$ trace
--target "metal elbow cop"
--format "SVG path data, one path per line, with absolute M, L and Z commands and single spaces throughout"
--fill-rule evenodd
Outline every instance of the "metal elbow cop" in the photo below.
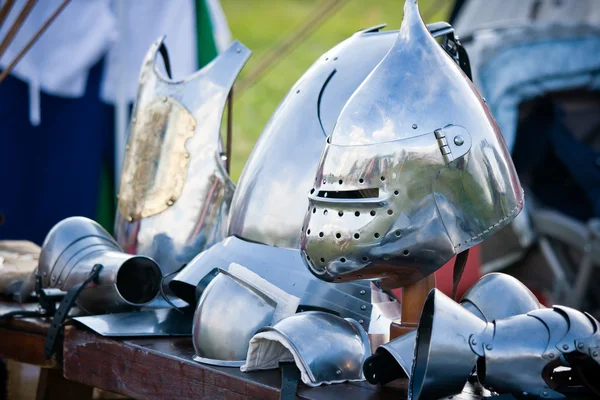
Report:
M 383 288 L 401 287 L 415 282 L 432 273 L 456 254 L 475 245 L 510 222 L 523 207 L 523 192 L 502 136 L 486 105 L 471 82 L 434 39 L 421 19 L 415 0 L 408 0 L 405 5 L 403 23 L 393 47 L 347 102 L 325 147 L 309 198 L 309 204 L 302 231 L 301 249 L 310 270 L 321 279 L 329 281 L 346 281 L 360 279 L 378 280 Z

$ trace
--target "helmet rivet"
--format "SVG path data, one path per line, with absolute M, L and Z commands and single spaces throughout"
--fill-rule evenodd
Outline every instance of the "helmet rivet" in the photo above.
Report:
M 167 97 L 166 96 L 162 98 L 163 103 L 164 102 L 167 102 Z
M 460 146 L 462 146 L 464 143 L 464 138 L 461 136 L 459 135 L 455 137 L 454 140 L 455 145 Z
M 366 308 L 366 305 L 362 305 L 361 308 L 361 310 L 366 310 L 367 306 Z
M 593 357 L 598 357 L 599 353 L 596 351 L 593 352 Z
M 365 290 L 361 290 L 360 293 L 362 295 L 366 294 L 366 291 Z
M 169 206 L 172 206 L 174 204 L 173 200 L 168 200 L 166 204 Z
M 473 345 L 477 345 L 477 341 L 475 338 L 471 340 L 471 344 Z
M 493 348 L 494 347 L 490 344 L 486 345 L 486 347 L 487 350 L 492 350 Z
M 361 324 L 365 323 L 364 322 L 364 320 L 360 319 L 359 322 Z
M 583 343 L 579 343 L 578 346 L 579 349 L 583 349 L 584 348 L 584 344 Z
M 545 391 L 541 394 L 544 396 L 548 396 L 548 392 L 546 391 Z
M 552 359 L 556 356 L 552 353 L 549 353 L 548 357 Z
M 564 344 L 563 347 L 564 350 L 568 350 L 569 348 L 570 347 L 566 344 Z
M 413 124 L 412 127 L 412 129 L 417 129 L 418 127 L 418 125 L 417 124 Z
M 336 373 L 336 375 L 341 375 L 342 373 L 342 371 L 341 370 L 337 370 Z
M 237 53 L 241 53 L 241 48 L 238 47 L 236 50 Z

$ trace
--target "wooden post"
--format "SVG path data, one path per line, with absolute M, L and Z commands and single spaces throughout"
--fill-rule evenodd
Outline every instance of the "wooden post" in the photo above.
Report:
M 393 323 L 390 327 L 390 340 L 410 332 L 417 328 L 422 309 L 427 296 L 431 289 L 435 288 L 435 274 L 432 274 L 413 284 L 403 288 L 402 297 L 402 319 L 400 323 Z

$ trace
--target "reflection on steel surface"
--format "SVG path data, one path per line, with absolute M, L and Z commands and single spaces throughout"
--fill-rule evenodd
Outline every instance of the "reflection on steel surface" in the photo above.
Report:
M 509 275 L 498 273 L 490 273 L 479 279 L 464 295 L 460 305 L 482 320 L 489 322 L 527 313 L 542 307 L 532 292 L 517 279 Z M 415 330 L 379 347 L 373 356 L 366 360 L 364 366 L 364 374 L 371 384 L 385 384 L 399 378 L 411 378 L 411 368 L 413 361 L 416 332 Z
M 75 285 L 87 279 L 94 265 L 99 264 L 103 265 L 98 281 L 88 284 L 77 299 L 77 303 L 81 308 L 90 313 L 116 312 L 140 307 L 152 301 L 158 296 L 162 277 L 159 266 L 151 259 L 144 256 L 135 256 L 124 253 L 111 236 L 98 223 L 83 217 L 70 217 L 56 224 L 47 235 L 42 246 L 37 274 L 42 277 L 42 286 L 46 288 L 56 288 L 67 291 Z
M 300 230 L 308 201 L 306 194 L 312 184 L 326 135 L 331 134 L 336 120 L 345 103 L 391 47 L 396 36 L 396 32 L 379 32 L 380 26 L 359 32 L 327 52 L 317 60 L 290 90 L 271 117 L 255 146 L 240 177 L 232 203 L 228 233 L 250 241 L 275 246 L 296 249 L 300 248 Z
M 341 318 L 328 313 L 314 311 L 299 313 L 283 319 L 271 327 L 265 327 L 251 340 L 248 352 L 248 360 L 243 370 L 250 371 L 254 370 L 278 368 L 278 358 L 289 359 L 291 354 L 302 373 L 302 379 L 305 384 L 312 386 L 350 381 L 356 381 L 365 380 L 362 371 L 362 363 L 370 353 L 369 339 L 365 330 L 354 320 Z M 275 354 L 280 357 L 274 358 Z
M 234 185 L 226 172 L 221 153 L 220 126 L 226 100 L 235 79 L 250 55 L 250 51 L 239 42 L 235 42 L 203 69 L 179 82 L 168 79 L 158 72 L 156 62 L 157 52 L 163 42 L 160 38 L 150 49 L 142 65 L 136 102 L 134 107 L 124 171 L 119 192 L 119 204 L 115 224 L 116 240 L 127 252 L 149 256 L 156 260 L 165 274 L 175 271 L 200 252 L 221 240 L 224 236 Z
M 276 300 L 253 285 L 224 270 L 219 270 L 217 276 L 212 280 L 203 293 L 195 312 L 193 324 L 193 343 L 196 353 L 194 360 L 203 363 L 222 366 L 238 367 L 244 364 L 250 339 L 262 327 L 271 325 L 275 322 L 275 315 L 277 304 Z
M 417 339 L 409 389 L 409 399 L 422 399 L 439 398 L 459 393 L 475 368 L 480 383 L 485 387 L 498 393 L 508 393 L 518 397 L 525 396 L 552 399 L 566 399 L 565 395 L 558 391 L 558 384 L 550 379 L 556 367 L 568 367 L 572 370 L 567 386 L 576 385 L 578 380 L 597 394 L 600 386 L 596 383 L 600 367 L 600 323 L 588 314 L 566 307 L 556 306 L 490 322 L 483 322 L 440 292 L 433 288 L 426 301 L 417 332 Z
M 302 232 L 302 250 L 311 271 L 320 278 L 329 281 L 376 279 L 383 288 L 401 287 L 413 283 L 434 272 L 453 256 L 480 242 L 510 222 L 523 207 L 523 192 L 501 134 L 487 107 L 469 79 L 437 43 L 421 20 L 415 0 L 407 0 L 403 21 L 395 44 L 347 102 L 323 151 L 320 165 L 313 179 L 312 188 L 308 186 L 309 200 Z

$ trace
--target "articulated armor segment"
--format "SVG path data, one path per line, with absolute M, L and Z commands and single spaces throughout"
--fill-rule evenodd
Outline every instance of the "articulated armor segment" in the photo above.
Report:
M 383 288 L 401 287 L 413 283 L 434 272 L 454 255 L 475 245 L 510 222 L 523 207 L 523 193 L 502 137 L 486 106 L 473 85 L 456 64 L 437 43 L 421 20 L 415 0 L 406 0 L 403 24 L 396 42 L 384 58 L 348 100 L 326 145 L 309 196 L 309 204 L 303 228 L 301 247 L 310 270 L 321 279 L 332 281 L 364 279 L 378 280 Z
M 484 332 L 488 324 L 469 312 L 438 290 L 434 288 L 428 296 L 422 312 L 416 336 L 416 342 L 409 386 L 409 399 L 439 399 L 461 392 L 475 367 L 478 357 L 470 348 L 470 340 L 473 335 L 478 335 Z
M 305 267 L 299 251 L 248 242 L 236 237 L 229 237 L 197 256 L 170 282 L 169 286 L 174 294 L 191 304 L 195 304 L 197 300 L 202 296 L 208 285 L 216 276 L 216 265 L 227 271 L 231 263 L 240 264 L 284 291 L 300 299 L 299 310 L 328 310 L 344 318 L 354 318 L 368 331 L 372 312 L 370 283 L 366 282 L 352 282 L 336 285 L 321 281 L 312 275 Z
M 262 328 L 252 339 L 248 351 L 247 361 L 242 370 L 249 371 L 278 368 L 279 361 L 294 361 L 300 370 L 303 382 L 310 386 L 317 386 L 324 383 L 328 384 L 352 381 L 364 380 L 361 367 L 365 359 L 370 353 L 370 346 L 367 333 L 357 322 L 351 319 L 344 319 L 329 313 L 312 311 L 300 313 L 286 318 L 271 327 Z
M 142 256 L 135 256 L 124 253 L 111 236 L 98 223 L 83 217 L 70 217 L 55 225 L 48 234 L 42 246 L 37 274 L 42 277 L 42 287 L 47 288 L 56 288 L 67 291 L 77 284 L 86 280 L 90 274 L 94 265 L 99 264 L 103 266 L 97 281 L 87 285 L 78 298 L 77 303 L 81 308 L 90 313 L 100 313 L 124 311 L 142 306 L 152 301 L 159 293 L 162 276 L 159 266 L 152 259 Z
M 158 49 L 165 50 L 161 38 L 151 46 L 142 66 L 138 93 L 132 119 L 119 191 L 118 206 L 115 227 L 117 241 L 127 252 L 147 255 L 156 259 L 165 274 L 174 271 L 189 261 L 197 254 L 223 238 L 234 186 L 225 170 L 221 153 L 220 129 L 224 106 L 234 80 L 250 55 L 250 51 L 236 41 L 206 67 L 181 81 L 174 81 L 161 76 L 157 71 L 156 60 Z
M 424 399 L 444 397 L 460 393 L 467 379 L 475 368 L 480 383 L 486 388 L 497 393 L 508 393 L 518 398 L 533 397 L 551 399 L 566 399 L 559 386 L 551 377 L 556 367 L 570 367 L 574 378 L 579 378 L 589 389 L 597 391 L 598 385 L 590 378 L 600 373 L 600 333 L 598 321 L 589 315 L 567 307 L 557 306 L 551 309 L 539 309 L 523 314 L 487 323 L 483 322 L 476 323 L 471 314 L 460 308 L 435 288 L 428 296 L 417 332 L 417 341 L 411 379 L 409 386 L 410 399 Z M 444 370 L 454 372 L 442 374 Z
M 541 308 L 540 303 L 530 290 L 515 278 L 509 275 L 498 273 L 490 273 L 481 278 L 466 292 L 461 300 L 460 305 L 485 322 L 507 318 L 529 312 Z M 404 378 L 410 378 L 415 346 L 416 330 L 395 339 L 379 347 L 373 356 L 369 357 L 364 364 L 364 373 L 367 380 L 373 384 L 386 384 L 395 379 Z

